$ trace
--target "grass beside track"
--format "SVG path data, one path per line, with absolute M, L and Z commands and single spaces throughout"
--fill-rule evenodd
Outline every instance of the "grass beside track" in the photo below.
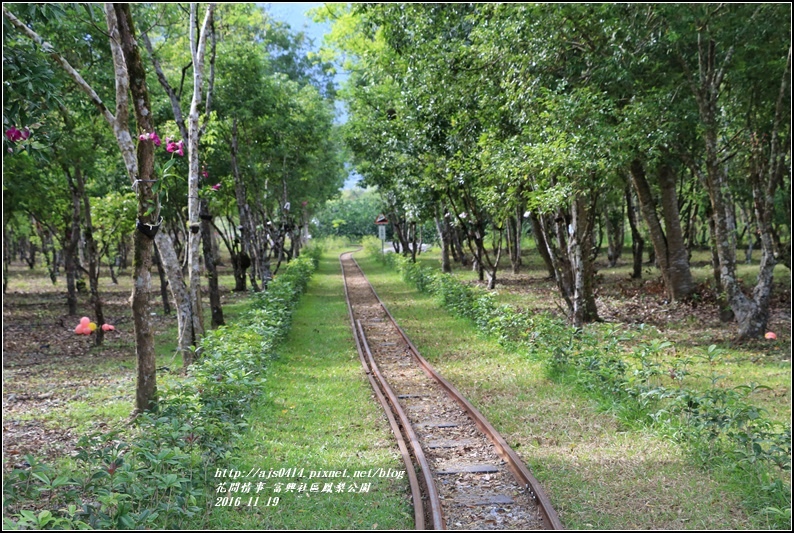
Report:
M 413 517 L 406 478 L 354 478 L 354 473 L 380 469 L 404 472 L 404 467 L 380 406 L 373 400 L 371 388 L 361 368 L 350 327 L 338 255 L 342 250 L 334 250 L 325 254 L 295 312 L 290 333 L 269 370 L 267 393 L 252 408 L 249 417 L 250 431 L 241 441 L 237 455 L 229 460 L 228 466 L 243 473 L 238 480 L 219 478 L 215 481 L 253 482 L 251 493 L 217 494 L 221 504 L 227 496 L 241 497 L 241 506 L 216 506 L 198 527 L 208 529 L 413 529 Z M 266 479 L 243 478 L 257 468 L 263 471 L 297 468 L 299 475 Z M 348 478 L 310 477 L 312 471 L 327 474 L 347 470 Z M 266 487 L 257 495 L 254 488 L 260 480 Z M 259 498 L 258 506 L 247 506 L 250 497 Z M 368 492 L 359 492 L 363 483 L 372 483 Z M 267 499 L 277 497 L 279 504 L 267 506 Z M 323 492 L 329 482 L 333 484 L 333 493 Z M 288 483 L 296 483 L 294 491 L 286 492 Z M 281 492 L 274 492 L 277 483 L 281 484 Z M 346 486 L 338 492 L 340 483 Z M 353 483 L 358 487 L 350 492 Z M 311 492 L 315 482 L 317 491 Z
M 574 529 L 739 529 L 768 527 L 761 517 L 752 518 L 744 511 L 740 496 L 709 473 L 696 468 L 676 445 L 644 430 L 625 427 L 613 417 L 600 411 L 598 404 L 568 385 L 549 381 L 541 363 L 503 349 L 495 342 L 477 335 L 471 323 L 451 316 L 436 303 L 432 296 L 420 293 L 403 282 L 398 273 L 358 253 L 357 259 L 380 296 L 424 356 L 449 380 L 480 409 L 528 464 L 544 486 L 567 528 Z

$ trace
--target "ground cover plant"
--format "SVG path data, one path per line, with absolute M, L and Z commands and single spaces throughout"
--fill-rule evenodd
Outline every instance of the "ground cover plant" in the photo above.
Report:
M 675 350 L 675 345 L 658 332 L 648 335 L 645 329 L 612 324 L 582 329 L 571 328 L 559 317 L 499 304 L 497 295 L 413 263 L 409 259 L 390 254 L 384 259 L 401 270 L 404 278 L 421 289 L 434 293 L 449 310 L 471 320 L 479 329 L 533 359 L 543 361 L 543 371 L 556 381 L 573 384 L 596 400 L 602 410 L 614 414 L 625 426 L 650 428 L 688 450 L 696 464 L 727 480 L 761 522 L 781 527 L 789 521 L 790 467 L 790 409 L 773 392 L 787 394 L 786 361 L 768 364 L 771 379 L 742 382 L 742 371 L 735 372 L 728 384 L 723 383 L 723 369 L 737 365 L 729 350 L 712 345 Z M 382 257 L 373 241 L 369 246 L 372 257 Z M 767 405 L 777 405 L 777 410 L 763 409 Z
M 89 527 L 96 528 L 177 527 L 210 505 L 213 489 L 210 469 L 224 462 L 246 425 L 242 417 L 252 396 L 261 393 L 268 365 L 276 344 L 282 340 L 289 327 L 290 313 L 316 265 L 320 249 L 309 249 L 302 257 L 291 262 L 273 282 L 268 292 L 255 294 L 250 310 L 233 325 L 219 328 L 206 336 L 197 362 L 189 369 L 187 377 L 168 379 L 162 388 L 159 410 L 139 414 L 132 427 L 119 427 L 92 432 L 79 439 L 76 452 L 69 463 L 61 463 L 57 468 L 26 455 L 23 464 L 7 473 L 4 479 L 4 525 L 8 527 L 39 528 Z

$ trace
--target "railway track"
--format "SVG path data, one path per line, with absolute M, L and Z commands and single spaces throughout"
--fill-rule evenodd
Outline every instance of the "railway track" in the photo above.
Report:
M 351 323 L 360 359 L 376 395 L 383 406 L 403 457 L 412 494 L 417 529 L 563 529 L 562 523 L 533 475 L 486 419 L 422 357 L 383 304 L 349 252 L 340 256 Z

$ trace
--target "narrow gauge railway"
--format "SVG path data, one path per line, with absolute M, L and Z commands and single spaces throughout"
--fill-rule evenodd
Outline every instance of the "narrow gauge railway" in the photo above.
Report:
M 383 304 L 350 253 L 340 255 L 351 324 L 362 364 L 378 399 L 383 405 L 402 454 L 412 494 L 417 529 L 563 529 L 562 524 L 536 479 L 490 423 L 449 383 L 440 376 L 418 352 Z

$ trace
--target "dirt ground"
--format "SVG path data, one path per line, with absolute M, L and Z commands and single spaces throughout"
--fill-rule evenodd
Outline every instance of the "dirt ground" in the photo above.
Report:
M 791 360 L 791 281 L 774 283 L 767 330 L 777 333 L 777 342 L 772 344 L 763 340 L 738 342 L 736 321 L 721 314 L 717 295 L 712 282 L 699 280 L 709 264 L 692 262 L 693 270 L 700 270 L 695 291 L 696 296 L 688 303 L 666 302 L 662 278 L 655 269 L 643 268 L 643 279 L 635 280 L 630 278 L 628 267 L 608 268 L 605 263 L 597 263 L 596 301 L 600 320 L 610 323 L 650 325 L 671 336 L 670 340 L 685 341 L 693 345 L 729 344 L 776 355 L 777 360 Z M 506 300 L 530 311 L 549 311 L 555 314 L 564 315 L 555 282 L 542 274 L 540 270 L 523 271 L 513 275 L 508 264 L 498 272 L 496 289 L 509 295 Z M 752 297 L 752 287 L 743 286 L 748 297 Z M 786 269 L 780 264 L 777 276 Z
M 131 280 L 128 273 L 122 272 L 116 286 L 107 277 L 99 280 L 106 322 L 115 326 L 115 331 L 106 332 L 103 347 L 94 346 L 94 336 L 76 335 L 74 330 L 83 315 L 94 319 L 87 292 L 78 294 L 78 314 L 70 317 L 66 303 L 65 279 L 61 277 L 55 286 L 41 269 L 30 270 L 26 266 L 13 264 L 10 272 L 8 289 L 3 299 L 3 435 L 2 444 L 4 468 L 25 465 L 25 454 L 32 454 L 47 461 L 71 454 L 82 435 L 125 423 L 133 408 L 135 384 L 135 343 L 130 306 Z M 175 315 L 164 316 L 158 283 L 150 295 L 151 315 L 158 348 L 158 373 L 178 371 L 182 363 L 174 357 L 175 336 L 170 329 L 176 327 Z M 222 287 L 224 301 L 232 302 L 241 297 Z M 153 282 L 158 281 L 155 270 Z

